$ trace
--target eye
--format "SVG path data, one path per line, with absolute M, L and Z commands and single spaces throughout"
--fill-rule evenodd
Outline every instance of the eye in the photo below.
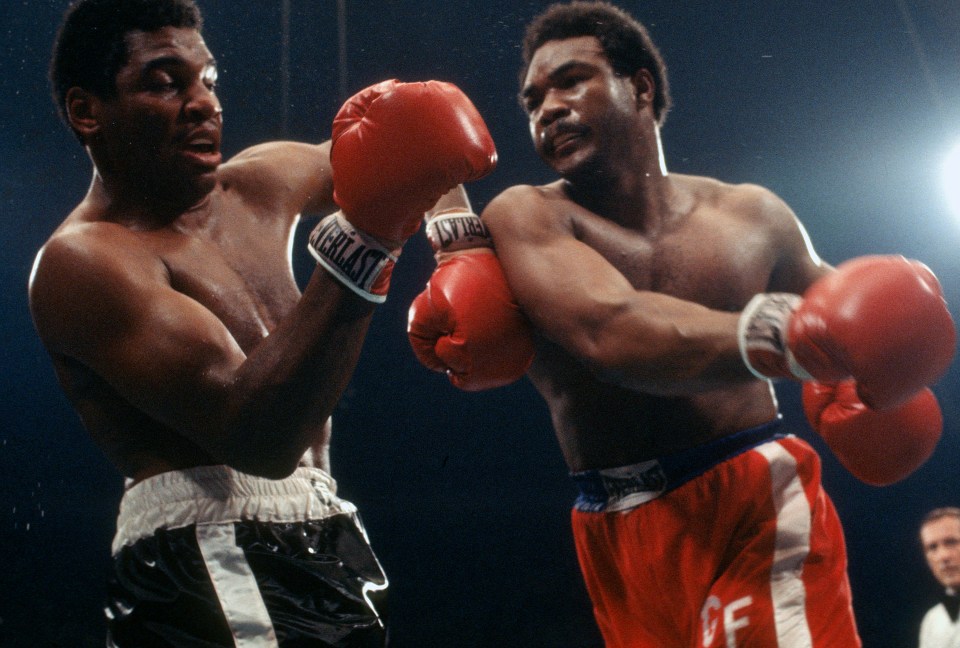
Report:
M 582 72 L 576 73 L 571 72 L 570 74 L 565 75 L 558 80 L 556 85 L 560 89 L 568 90 L 573 88 L 590 78 L 590 75 Z
M 157 92 L 172 90 L 176 88 L 176 81 L 170 74 L 165 71 L 159 70 L 155 70 L 150 73 L 146 80 L 145 85 L 150 91 Z
M 218 71 L 215 65 L 211 64 L 207 64 L 201 73 L 201 79 L 206 87 L 212 90 L 217 87 Z
M 539 92 L 531 88 L 520 95 L 518 99 L 521 107 L 528 114 L 535 110 L 540 104 L 542 99 Z

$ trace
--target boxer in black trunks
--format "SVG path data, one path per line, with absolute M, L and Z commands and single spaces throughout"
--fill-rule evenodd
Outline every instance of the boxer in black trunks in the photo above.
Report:
M 201 35 L 201 15 L 192 0 L 78 0 L 67 11 L 54 48 L 51 77 L 57 107 L 93 162 L 93 179 L 88 192 L 39 251 L 29 284 L 31 314 L 65 391 L 93 439 L 127 480 L 114 547 L 115 573 L 107 609 L 111 646 L 374 646 L 387 640 L 382 603 L 386 580 L 351 503 L 338 499 L 329 466 L 330 416 L 353 371 L 375 306 L 386 298 L 391 269 L 405 239 L 418 229 L 424 212 L 461 183 L 489 172 L 495 164 L 494 146 L 475 108 L 456 88 L 439 82 L 378 84 L 349 99 L 335 125 L 332 143 L 275 142 L 254 146 L 223 162 L 221 155 L 222 110 L 215 91 L 217 66 Z M 291 270 L 290 240 L 301 213 L 329 213 L 310 238 L 310 250 L 319 263 L 301 295 Z M 397 139 L 416 143 L 399 149 Z

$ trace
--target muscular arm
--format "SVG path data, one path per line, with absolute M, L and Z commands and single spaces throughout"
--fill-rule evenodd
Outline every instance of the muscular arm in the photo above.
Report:
M 604 257 L 575 236 L 566 201 L 533 187 L 515 187 L 495 199 L 483 213 L 505 272 L 518 303 L 541 334 L 581 360 L 603 380 L 648 393 L 664 395 L 681 395 L 754 379 L 742 362 L 736 336 L 739 313 L 719 311 L 663 293 L 635 289 L 623 274 Z M 800 288 L 819 272 L 815 260 L 801 261 L 798 256 L 809 254 L 798 229 L 786 237 L 779 262 L 781 290 Z M 761 284 L 759 290 L 773 289 Z
M 280 204 L 269 206 L 279 213 L 295 216 L 301 214 L 323 214 L 335 210 L 330 154 L 331 145 L 329 141 L 316 145 L 285 141 L 261 144 L 242 151 L 221 168 L 221 172 L 226 182 L 235 182 L 239 191 L 252 200 L 280 200 Z
M 816 252 L 806 230 L 790 208 L 778 197 L 769 191 L 757 186 L 751 186 L 749 190 L 751 197 L 752 209 L 760 213 L 760 218 L 773 221 L 775 238 L 773 246 L 777 252 L 776 261 L 771 271 L 768 284 L 764 290 L 768 292 L 788 292 L 798 294 L 804 293 L 816 280 L 833 271 L 833 267 L 822 261 Z
M 224 167 L 228 178 L 239 182 L 244 193 L 256 196 L 284 196 L 286 203 L 276 206 L 285 213 L 298 214 L 325 214 L 338 209 L 333 197 L 333 186 L 330 158 L 331 141 L 316 145 L 293 142 L 272 142 L 252 147 L 238 154 Z M 441 197 L 430 212 L 436 212 L 448 209 L 470 209 L 470 201 L 463 185 L 458 185 Z
M 322 271 L 315 272 L 298 304 L 276 328 L 246 353 L 220 318 L 230 319 L 229 312 L 216 313 L 172 287 L 163 260 L 145 254 L 137 245 L 135 233 L 111 224 L 97 223 L 54 237 L 40 253 L 30 288 L 30 301 L 35 323 L 46 346 L 53 356 L 67 356 L 89 367 L 133 407 L 197 444 L 216 460 L 249 472 L 275 478 L 289 474 L 329 417 L 353 370 L 373 308 L 347 291 Z

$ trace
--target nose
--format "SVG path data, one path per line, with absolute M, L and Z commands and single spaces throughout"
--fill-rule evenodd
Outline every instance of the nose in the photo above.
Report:
M 539 113 L 537 117 L 537 121 L 541 127 L 547 126 L 557 120 L 569 114 L 570 108 L 559 93 L 552 89 L 545 94 L 542 102 L 539 108 Z
M 192 120 L 204 121 L 220 115 L 223 111 L 220 102 L 213 89 L 201 81 L 198 81 L 194 86 L 184 107 L 185 114 Z

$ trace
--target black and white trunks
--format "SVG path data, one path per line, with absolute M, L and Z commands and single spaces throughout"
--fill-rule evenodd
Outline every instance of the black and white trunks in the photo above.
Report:
M 113 547 L 114 572 L 107 590 L 108 645 L 120 648 L 188 647 L 285 648 L 310 646 L 377 647 L 386 645 L 386 579 L 353 504 L 336 497 L 336 482 L 321 469 L 301 468 L 284 480 L 261 479 L 223 466 L 209 466 L 160 474 L 130 487 L 122 498 Z

